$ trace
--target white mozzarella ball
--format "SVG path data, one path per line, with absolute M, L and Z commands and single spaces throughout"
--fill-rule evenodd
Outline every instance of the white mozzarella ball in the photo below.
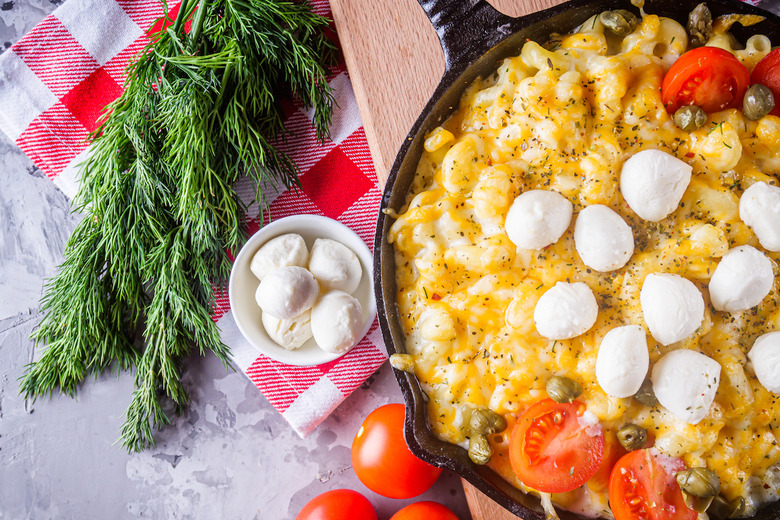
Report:
M 536 305 L 534 312 L 534 322 L 540 335 L 552 340 L 573 338 L 587 331 L 595 324 L 598 314 L 598 304 L 592 291 L 585 283 L 579 282 L 570 283 L 564 282 L 559 282 L 542 295 Z
M 518 248 L 527 249 L 541 249 L 557 241 L 563 234 L 569 226 L 573 211 L 573 204 L 557 192 L 542 190 L 529 190 L 517 197 L 508 211 L 505 224 L 507 236 Z
M 339 242 L 329 239 L 317 238 L 313 244 L 309 261 L 308 268 L 318 281 L 324 290 L 340 290 L 352 294 L 358 287 L 362 277 L 362 266 L 356 254 L 346 246 Z
M 620 398 L 630 397 L 638 391 L 647 373 L 649 366 L 649 356 L 645 330 L 636 324 L 612 328 L 604 337 L 599 347 L 596 363 L 596 375 L 597 381 L 605 393 L 613 397 Z
M 711 278 L 709 285 L 709 289 L 711 301 L 716 310 L 720 311 L 735 312 L 747 310 L 757 305 L 769 294 L 774 280 L 772 262 L 766 255 L 748 244 L 731 249 L 722 257 Z
M 254 255 L 250 264 L 250 269 L 255 276 L 260 280 L 273 270 L 281 267 L 294 266 L 305 267 L 308 259 L 309 254 L 308 249 L 303 238 L 299 234 L 290 233 L 273 238 L 264 244 Z
M 687 338 L 693 334 L 702 323 L 704 316 L 704 302 L 701 292 L 692 282 L 678 275 L 666 273 L 652 273 L 646 276 L 640 292 L 640 303 L 645 321 L 653 338 L 663 345 L 667 345 Z
M 319 294 L 319 287 L 315 278 L 307 269 L 296 266 L 289 266 L 276 269 L 265 275 L 258 286 L 255 294 L 257 303 L 264 312 L 281 319 L 291 319 L 311 308 Z
M 262 322 L 265 329 L 271 339 L 282 347 L 288 350 L 294 350 L 302 346 L 306 341 L 312 337 L 311 322 L 311 312 L 308 310 L 297 316 L 290 319 L 281 319 L 264 312 L 262 314 Z
M 360 339 L 360 333 L 362 329 L 362 310 L 359 301 L 349 294 L 342 291 L 335 290 L 327 293 L 321 297 L 313 307 L 311 321 L 311 327 L 314 339 L 318 346 L 325 351 L 333 353 L 343 353 L 355 346 Z
M 764 182 L 757 182 L 744 191 L 739 202 L 739 216 L 747 225 L 751 227 L 758 238 L 761 246 L 770 251 L 776 252 L 780 250 L 780 187 L 769 185 Z
M 676 209 L 691 179 L 692 167 L 686 163 L 667 153 L 659 150 L 644 150 L 635 154 L 623 163 L 620 179 L 620 187 L 623 197 L 634 212 L 644 220 L 655 222 L 662 220 Z
M 780 331 L 765 333 L 756 339 L 751 349 L 748 353 L 748 357 L 752 364 L 755 374 L 759 381 L 765 388 L 771 392 L 780 394 Z
M 669 352 L 660 358 L 653 367 L 651 376 L 654 392 L 660 404 L 678 418 L 691 424 L 698 424 L 708 413 L 718 388 L 721 368 L 718 362 L 701 353 L 686 349 L 680 349 Z
M 584 208 L 579 214 L 575 223 L 574 236 L 576 250 L 585 265 L 599 272 L 606 272 L 621 268 L 627 263 L 633 253 L 634 247 L 634 241 L 631 228 L 620 215 L 605 205 L 596 204 Z

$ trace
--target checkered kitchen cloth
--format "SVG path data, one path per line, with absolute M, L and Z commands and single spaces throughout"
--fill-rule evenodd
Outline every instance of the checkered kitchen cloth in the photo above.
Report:
M 0 127 L 69 198 L 77 192 L 77 166 L 88 154 L 85 138 L 96 126 L 96 121 L 104 106 L 121 94 L 127 61 L 145 45 L 148 31 L 164 14 L 159 0 L 68 0 L 0 57 Z M 342 64 L 330 79 L 338 106 L 333 117 L 330 140 L 319 144 L 311 123 L 312 112 L 293 108 L 284 125 L 294 133 L 283 147 L 300 166 L 303 193 L 281 192 L 270 206 L 270 220 L 301 213 L 324 215 L 348 225 L 371 247 L 381 195 L 349 79 Z M 282 364 L 260 354 L 244 340 L 234 323 L 226 293 L 219 296 L 215 319 L 220 327 L 223 341 L 231 348 L 233 360 L 302 437 L 310 432 L 387 359 L 376 320 L 363 340 L 346 355 L 330 363 L 313 367 L 300 367 Z M 327 0 L 312 1 L 315 12 L 327 16 L 331 15 Z M 253 200 L 250 188 L 244 200 Z

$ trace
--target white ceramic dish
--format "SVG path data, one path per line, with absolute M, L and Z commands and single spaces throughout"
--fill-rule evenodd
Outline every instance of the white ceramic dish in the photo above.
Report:
M 359 258 L 363 271 L 360 285 L 353 295 L 360 301 L 363 317 L 363 327 L 360 337 L 365 335 L 374 320 L 376 313 L 372 275 L 372 256 L 366 244 L 350 229 L 341 223 L 326 217 L 314 215 L 295 215 L 280 219 L 264 226 L 248 240 L 235 259 L 229 282 L 229 298 L 233 317 L 239 329 L 248 342 L 260 352 L 275 360 L 292 365 L 309 366 L 317 365 L 331 361 L 343 355 L 324 352 L 311 338 L 298 349 L 289 351 L 276 344 L 267 334 L 261 322 L 261 311 L 255 300 L 255 293 L 259 282 L 250 269 L 251 257 L 270 239 L 288 233 L 296 233 L 302 236 L 310 251 L 316 238 L 329 238 L 340 242 L 351 249 Z

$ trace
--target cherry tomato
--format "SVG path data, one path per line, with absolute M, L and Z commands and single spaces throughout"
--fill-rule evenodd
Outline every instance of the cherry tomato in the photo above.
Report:
M 459 520 L 457 516 L 448 508 L 436 502 L 428 501 L 414 503 L 409 505 L 400 510 L 389 519 L 391 520 Z
M 771 90 L 775 100 L 775 108 L 769 113 L 780 117 L 780 48 L 771 51 L 756 65 L 750 77 L 752 84 L 759 83 L 766 86 Z
M 680 489 L 675 479 L 675 472 L 685 469 L 685 463 L 680 459 L 661 454 L 658 450 L 652 448 L 632 451 L 622 457 L 614 467 L 610 478 L 609 493 L 610 506 L 616 520 L 696 520 L 698 514 L 686 506 Z
M 527 485 L 539 491 L 553 493 L 570 491 L 583 484 L 594 475 L 602 461 L 604 449 L 604 435 L 599 426 L 586 427 L 581 424 L 580 420 L 585 410 L 585 405 L 578 401 L 560 404 L 548 398 L 533 405 L 520 416 L 512 431 L 509 452 L 511 465 L 518 478 Z
M 746 67 L 728 51 L 714 47 L 699 47 L 684 53 L 671 67 L 664 77 L 662 84 L 662 100 L 668 112 L 673 114 L 680 106 L 697 105 L 706 112 L 714 112 L 725 109 L 741 107 L 744 95 L 750 83 L 750 75 Z
M 428 490 L 441 474 L 442 469 L 433 466 L 417 458 L 408 448 L 404 438 L 404 404 L 389 404 L 376 409 L 366 417 L 352 444 L 351 453 L 352 466 L 361 482 L 373 491 L 386 497 L 404 499 L 414 497 Z
M 346 489 L 337 489 L 320 494 L 305 505 L 296 517 L 296 520 L 377 520 L 377 514 L 371 503 L 360 493 Z
M 602 461 L 594 475 L 587 481 L 587 486 L 591 489 L 598 492 L 607 491 L 611 472 L 614 466 L 620 458 L 628 452 L 623 447 L 618 440 L 615 431 L 605 432 L 604 437 L 605 441 Z

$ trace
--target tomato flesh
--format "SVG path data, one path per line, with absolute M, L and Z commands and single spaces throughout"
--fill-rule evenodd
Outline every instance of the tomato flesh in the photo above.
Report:
M 573 490 L 585 483 L 597 470 L 602 460 L 604 449 L 604 434 L 599 426 L 583 426 L 580 420 L 586 408 L 581 402 L 565 403 L 557 403 L 548 398 L 533 405 L 520 416 L 512 431 L 509 452 L 511 465 L 518 478 L 528 486 L 541 492 L 558 493 Z
M 438 478 L 443 470 L 418 459 L 409 449 L 404 438 L 404 425 L 405 407 L 401 404 L 390 404 L 378 408 L 367 416 L 353 441 L 351 449 L 351 459 L 353 468 L 360 481 L 374 492 L 387 497 L 403 499 L 415 497 L 428 490 Z
M 750 83 L 750 75 L 747 69 L 737 58 L 727 51 L 714 47 L 699 47 L 683 54 L 671 67 L 664 77 L 661 90 L 663 103 L 669 113 L 673 113 L 682 106 L 695 105 L 707 112 L 714 112 L 730 108 L 741 108 L 744 95 Z
M 675 472 L 685 469 L 685 463 L 680 459 L 661 454 L 658 450 L 652 448 L 632 451 L 622 457 L 616 464 L 611 474 L 609 489 L 609 501 L 615 520 L 696 520 L 698 514 L 686 506 L 680 489 L 675 479 Z
M 769 88 L 774 96 L 775 102 L 775 107 L 770 113 L 771 115 L 780 116 L 780 48 L 773 50 L 766 55 L 754 68 L 750 78 L 752 84 L 759 83 Z

